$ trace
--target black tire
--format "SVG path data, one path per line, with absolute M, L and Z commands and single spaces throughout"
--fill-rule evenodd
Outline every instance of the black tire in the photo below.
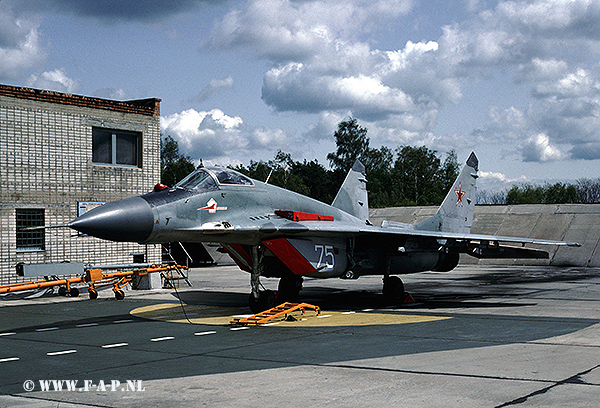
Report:
M 255 300 L 254 295 L 250 294 L 249 301 L 249 306 L 251 311 L 256 314 L 272 308 L 276 306 L 276 297 L 275 292 L 270 290 L 266 290 L 259 293 L 259 298 Z
M 400 305 L 405 301 L 406 295 L 404 288 L 404 284 L 400 278 L 396 276 L 391 276 L 385 279 L 384 278 L 383 291 L 383 296 L 386 303 L 394 305 Z
M 277 296 L 277 300 L 279 303 L 290 302 L 297 302 L 299 297 L 299 293 L 302 288 L 303 281 L 303 277 L 292 276 L 286 277 L 281 278 L 279 282 Z
M 66 287 L 62 286 L 61 285 L 58 289 L 58 294 L 61 296 L 66 296 L 68 291 L 67 291 Z
M 125 296 L 124 292 L 121 290 L 117 290 L 116 292 L 115 290 L 115 295 L 114 295 L 116 300 L 123 300 Z
M 98 292 L 95 290 L 89 290 L 89 299 L 94 300 L 98 298 Z
M 75 287 L 71 287 L 69 291 L 69 295 L 72 297 L 78 297 L 80 293 L 79 289 Z

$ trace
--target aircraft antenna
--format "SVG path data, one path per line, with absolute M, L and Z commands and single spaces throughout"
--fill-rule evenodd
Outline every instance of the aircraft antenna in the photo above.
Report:
M 265 182 L 266 185 L 268 183 L 271 176 L 273 172 L 273 169 L 271 169 L 269 174 Z

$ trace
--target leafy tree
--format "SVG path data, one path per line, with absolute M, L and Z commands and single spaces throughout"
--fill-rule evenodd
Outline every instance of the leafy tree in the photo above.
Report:
M 328 170 L 316 160 L 310 161 L 305 160 L 302 162 L 294 162 L 291 168 L 291 172 L 300 178 L 307 190 L 306 195 L 326 203 L 330 203 L 332 202 L 339 187 L 332 176 L 332 171 Z
M 392 167 L 394 160 L 394 155 L 391 149 L 384 146 L 378 149 L 371 148 L 367 149 L 362 159 L 366 169 L 368 182 L 367 186 L 369 193 L 369 203 L 371 207 L 383 207 L 393 205 L 393 195 L 392 188 L 393 184 L 392 171 Z
M 460 168 L 456 151 L 452 148 L 446 155 L 443 165 L 441 169 L 441 176 L 443 183 L 443 187 L 444 191 L 448 191 L 452 186 L 454 182 L 458 176 L 460 172 Z
M 267 162 L 262 160 L 258 161 L 251 161 L 248 169 L 242 164 L 232 168 L 255 179 L 262 181 L 267 181 L 271 184 L 309 196 L 309 189 L 304 183 L 303 179 L 293 171 L 295 164 L 290 154 L 279 150 L 274 159 Z
M 359 125 L 357 120 L 351 117 L 347 121 L 343 121 L 338 124 L 338 128 L 334 135 L 336 142 L 337 149 L 335 153 L 329 153 L 327 157 L 333 170 L 338 170 L 345 174 L 353 165 L 356 160 L 362 158 L 369 149 L 369 140 L 367 136 L 367 129 Z
M 397 158 L 394 164 L 393 173 L 398 204 L 405 205 L 433 205 L 440 204 L 447 192 L 445 185 L 441 163 L 434 150 L 429 149 L 425 146 L 419 147 L 404 146 L 401 148 L 397 149 Z
M 506 204 L 548 204 L 571 203 L 583 203 L 582 195 L 574 185 L 563 183 L 556 183 L 554 184 L 546 184 L 542 186 L 538 186 L 530 184 L 513 185 L 506 195 Z
M 577 180 L 575 187 L 582 203 L 600 203 L 600 178 L 595 179 L 581 179 Z
M 163 140 L 161 137 L 161 183 L 170 186 L 172 186 L 184 178 L 195 169 L 195 167 L 189 156 L 183 156 L 180 152 L 178 142 L 170 136 L 166 136 Z

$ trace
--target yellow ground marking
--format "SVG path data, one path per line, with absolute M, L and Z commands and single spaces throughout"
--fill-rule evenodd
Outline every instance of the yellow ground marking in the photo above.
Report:
M 453 318 L 446 316 L 434 316 L 369 312 L 355 312 L 351 313 L 330 311 L 322 311 L 320 316 L 316 316 L 316 312 L 308 310 L 303 316 L 300 311 L 291 314 L 297 321 L 284 321 L 282 317 L 269 322 L 268 326 L 285 327 L 310 327 L 343 326 L 395 325 L 400 324 L 429 322 Z M 233 317 L 239 317 L 239 310 L 203 305 L 185 305 L 185 310 L 191 322 L 196 324 L 213 325 L 228 325 Z M 180 323 L 188 323 L 179 303 L 165 303 L 137 308 L 131 311 L 131 315 L 142 318 Z

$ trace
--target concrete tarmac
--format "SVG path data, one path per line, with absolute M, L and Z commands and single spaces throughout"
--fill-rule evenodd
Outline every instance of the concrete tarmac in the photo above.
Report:
M 231 267 L 201 268 L 189 272 L 193 287 L 182 286 L 177 290 L 128 291 L 124 300 L 116 301 L 109 291 L 101 291 L 98 299 L 47 296 L 25 299 L 0 300 L 0 407 L 164 407 L 208 406 L 213 407 L 324 407 L 597 407 L 600 392 L 600 269 L 587 268 L 492 266 L 462 266 L 449 273 L 423 273 L 401 277 L 416 303 L 399 307 L 386 306 L 381 300 L 381 277 L 363 277 L 355 281 L 337 280 L 306 280 L 301 300 L 322 307 L 320 317 L 310 310 L 304 315 L 294 314 L 295 321 L 277 321 L 275 325 L 253 327 L 229 325 L 232 316 L 248 314 L 249 275 Z M 267 288 L 276 289 L 277 279 L 262 279 Z

